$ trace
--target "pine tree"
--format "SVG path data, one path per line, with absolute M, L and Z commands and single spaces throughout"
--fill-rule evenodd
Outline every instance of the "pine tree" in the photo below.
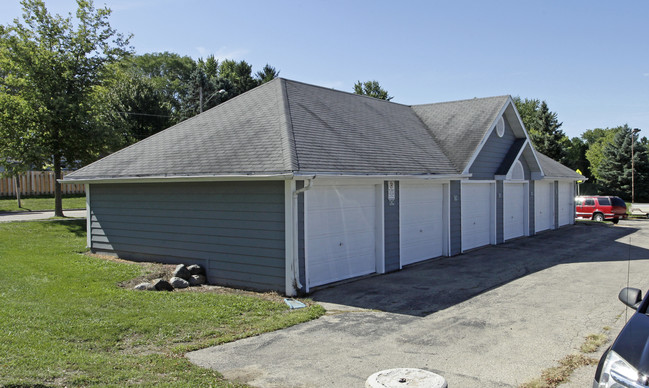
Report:
M 570 140 L 560 128 L 563 124 L 558 121 L 557 113 L 550 111 L 546 102 L 535 99 L 529 99 L 521 100 L 520 97 L 515 97 L 514 102 L 536 150 L 562 163 L 566 162 L 567 154 L 566 150 L 570 145 Z
M 618 131 L 610 144 L 606 145 L 603 151 L 603 158 L 599 168 L 599 183 L 603 194 L 615 195 L 629 201 L 632 199 L 632 167 L 631 158 L 632 130 L 626 124 L 622 129 Z M 640 202 L 649 200 L 649 160 L 646 147 L 645 148 L 634 135 L 634 183 L 635 199 Z

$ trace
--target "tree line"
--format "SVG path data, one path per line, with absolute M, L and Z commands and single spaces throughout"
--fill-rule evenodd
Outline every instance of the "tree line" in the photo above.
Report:
M 550 111 L 546 102 L 535 99 L 523 99 L 516 97 L 514 102 L 536 150 L 575 170 L 579 170 L 588 180 L 580 185 L 580 194 L 589 194 L 616 195 L 628 201 L 632 200 L 632 187 L 635 194 L 635 199 L 640 202 L 649 202 L 649 143 L 646 137 L 640 135 L 626 124 L 611 128 L 598 128 L 586 130 L 578 137 L 569 138 L 561 129 L 562 123 L 558 121 L 557 113 Z

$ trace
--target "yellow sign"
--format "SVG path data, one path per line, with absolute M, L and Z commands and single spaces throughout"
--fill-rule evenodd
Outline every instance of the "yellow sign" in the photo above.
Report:
M 583 175 L 581 171 L 578 169 L 576 171 L 579 175 Z M 583 183 L 583 182 L 582 180 L 578 180 L 577 183 Z

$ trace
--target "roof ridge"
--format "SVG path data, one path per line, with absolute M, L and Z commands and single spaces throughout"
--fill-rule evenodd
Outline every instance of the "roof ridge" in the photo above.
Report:
M 362 98 L 366 98 L 371 99 L 374 101 L 383 101 L 381 102 L 402 106 L 407 107 L 411 106 L 406 104 L 391 101 L 364 95 L 357 94 L 355 93 L 337 89 L 322 86 L 303 82 L 284 78 L 277 77 L 287 82 L 288 82 L 305 86 L 324 90 L 332 92 L 345 94 Z
M 288 93 L 286 89 L 286 80 L 282 78 L 279 78 L 279 96 L 282 111 L 280 117 L 280 135 L 282 138 L 282 143 L 285 162 L 289 165 L 284 167 L 289 171 L 295 171 L 299 170 L 299 159 L 295 142 L 295 138 L 290 107 L 288 100 Z
M 415 104 L 411 105 L 411 107 L 422 106 L 427 106 L 447 104 L 476 101 L 483 100 L 493 99 L 506 98 L 511 98 L 511 95 L 507 94 L 505 95 L 494 96 L 484 97 L 477 97 L 458 100 L 448 101 L 444 101 L 431 103 L 419 104 Z

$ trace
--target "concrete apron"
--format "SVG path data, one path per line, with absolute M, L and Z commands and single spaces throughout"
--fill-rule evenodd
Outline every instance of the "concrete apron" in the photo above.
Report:
M 457 256 L 422 263 L 388 275 L 378 276 L 318 291 L 311 297 L 328 308 L 328 314 L 320 319 L 275 332 L 189 353 L 187 359 L 201 366 L 218 370 L 227 378 L 259 387 L 362 387 L 369 375 L 382 370 L 396 368 L 420 368 L 444 376 L 450 387 L 513 387 L 540 376 L 542 370 L 557 365 L 557 360 L 577 351 L 587 335 L 602 332 L 605 326 L 619 328 L 625 316 L 625 308 L 617 299 L 618 291 L 628 284 L 645 289 L 649 286 L 649 220 L 628 220 L 616 226 L 586 222 Z M 591 372 L 581 372 L 582 378 L 591 383 L 594 367 Z

